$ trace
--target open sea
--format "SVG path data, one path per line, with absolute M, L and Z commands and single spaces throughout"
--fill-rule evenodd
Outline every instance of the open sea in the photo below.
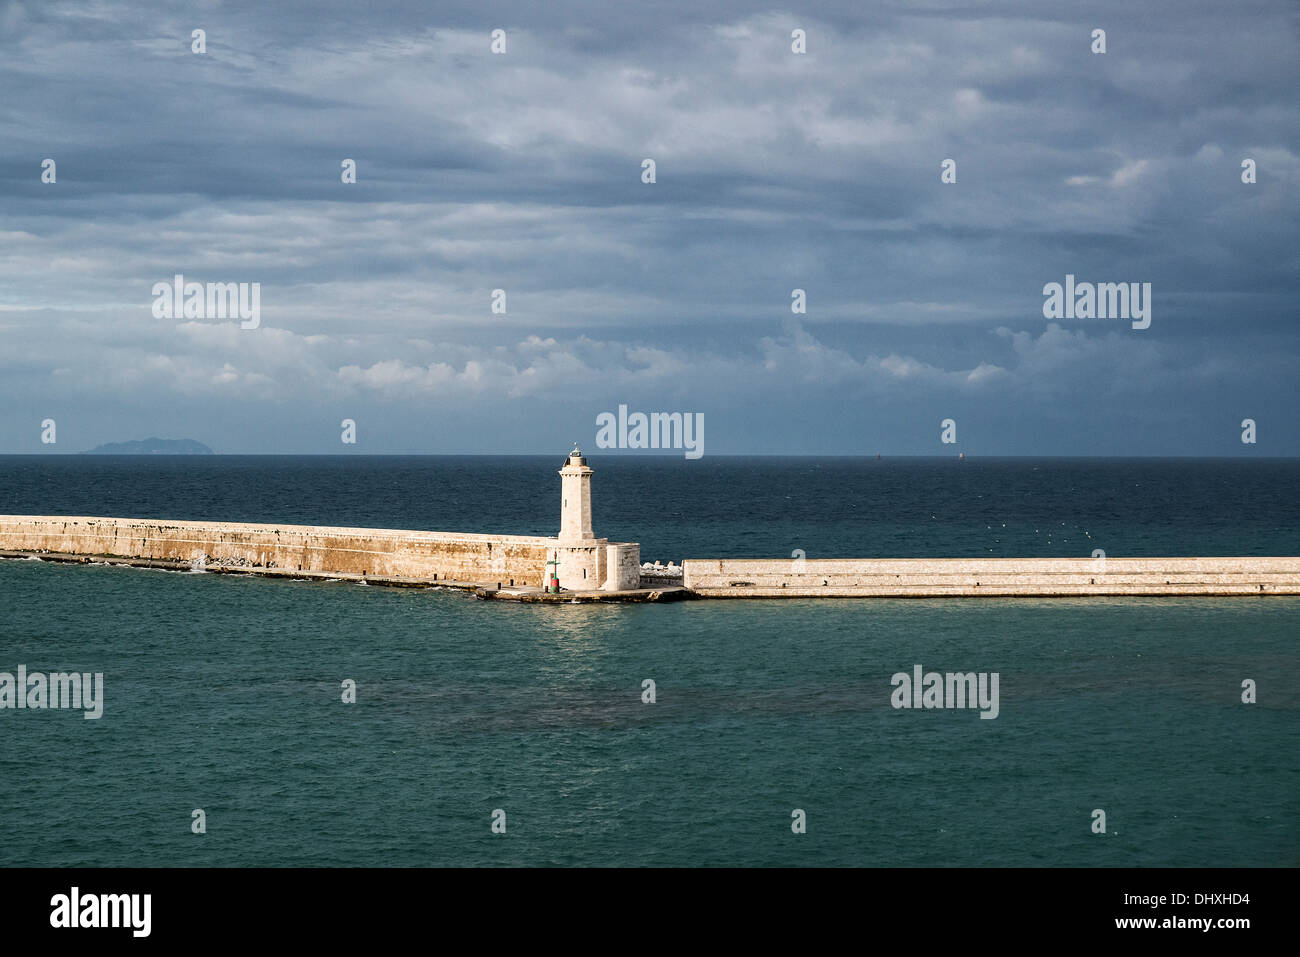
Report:
M 478 601 L 459 592 L 0 560 L 0 670 L 103 672 L 104 717 L 86 721 L 80 711 L 0 710 L 0 865 L 182 866 L 427 865 L 1298 866 L 1300 851 L 1300 598 L 743 600 L 619 606 L 542 606 Z M 642 561 L 721 557 L 977 557 L 981 556 L 1300 555 L 1300 460 L 1196 460 L 684 458 L 594 455 L 595 534 L 642 544 Z M 294 523 L 546 535 L 557 532 L 562 457 L 105 457 L 0 455 L 0 513 Z M 998 718 L 970 710 L 894 710 L 890 675 L 923 669 L 1000 674 Z M 343 680 L 356 681 L 356 704 L 341 702 Z M 194 810 L 203 809 L 207 833 L 191 833 Z M 643 680 L 655 681 L 655 703 L 642 703 Z M 806 816 L 806 834 L 791 830 L 796 808 Z M 1255 704 L 1241 701 L 1247 678 L 1257 687 Z M 493 833 L 494 810 L 504 812 L 505 833 Z M 1105 833 L 1094 833 L 1095 810 L 1105 811 Z

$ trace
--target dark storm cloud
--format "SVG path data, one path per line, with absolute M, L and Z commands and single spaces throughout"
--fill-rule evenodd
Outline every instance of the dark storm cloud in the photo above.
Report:
M 1300 452 L 1296 406 L 1298 261 L 1297 14 L 1290 3 L 1170 3 L 1042 10 L 1039 3 L 826 4 L 787 9 L 740 4 L 0 4 L 0 336 L 1 447 L 39 449 L 39 419 L 59 414 L 60 449 L 166 432 L 196 437 L 226 451 L 335 451 L 339 416 L 365 422 L 366 451 L 546 451 L 618 404 L 708 413 L 711 451 L 940 452 L 938 418 L 956 417 L 973 446 L 989 452 L 1234 453 L 1240 418 L 1265 420 L 1258 452 Z M 190 280 L 262 282 L 263 326 L 154 319 L 150 287 L 180 272 Z M 1072 272 L 1081 281 L 1151 281 L 1155 299 L 1152 325 L 1043 319 L 1041 287 Z M 807 290 L 808 315 L 790 315 L 790 291 Z M 792 28 L 808 30 L 808 55 L 790 53 Z M 358 184 L 339 183 L 342 158 L 358 161 Z M 1093 27 L 1107 29 L 1107 54 L 1088 52 Z M 490 54 L 489 32 L 507 30 L 508 54 Z M 939 183 L 940 161 L 957 159 L 957 184 Z M 39 182 L 44 157 L 57 159 L 58 184 Z M 1241 184 L 1240 161 L 1258 162 L 1258 184 Z M 657 184 L 640 183 L 642 158 L 657 160 Z M 507 315 L 488 311 L 494 288 L 507 290 Z M 192 29 L 207 30 L 207 54 L 190 53 Z

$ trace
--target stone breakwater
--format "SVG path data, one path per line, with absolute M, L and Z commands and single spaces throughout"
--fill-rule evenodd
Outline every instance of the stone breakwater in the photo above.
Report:
M 78 561 L 104 560 L 156 567 L 191 567 L 213 571 L 366 580 L 378 584 L 474 588 L 479 597 L 526 601 L 666 601 L 687 598 L 1189 596 L 1300 595 L 1300 557 L 1212 557 L 952 559 L 695 559 L 682 562 L 680 586 L 666 575 L 640 574 L 639 545 L 591 538 L 572 539 L 379 529 L 78 517 L 0 516 L 0 554 Z M 547 562 L 559 556 L 563 590 L 558 596 L 543 593 Z
M 1237 595 L 1300 595 L 1300 557 L 1142 557 L 1091 559 L 1052 558 L 752 560 L 687 560 L 683 563 L 685 588 L 702 597 L 734 598 L 881 597 L 1011 597 Z
M 557 543 L 550 538 L 315 526 L 137 520 L 119 518 L 0 516 L 0 550 L 55 556 L 87 556 L 182 564 L 192 567 L 258 572 L 338 574 L 368 578 L 430 582 L 513 583 L 541 588 L 547 560 Z

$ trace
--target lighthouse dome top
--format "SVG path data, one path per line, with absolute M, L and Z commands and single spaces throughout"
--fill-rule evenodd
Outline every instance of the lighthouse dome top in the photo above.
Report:
M 586 459 L 578 447 L 576 442 L 573 449 L 569 454 L 566 460 L 566 465 L 583 466 L 587 465 Z

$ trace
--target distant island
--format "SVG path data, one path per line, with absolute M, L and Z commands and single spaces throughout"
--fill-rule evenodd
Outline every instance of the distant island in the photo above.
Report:
M 200 442 L 190 439 L 171 439 L 149 438 L 148 439 L 104 444 L 81 454 L 119 455 L 213 455 L 212 449 Z

